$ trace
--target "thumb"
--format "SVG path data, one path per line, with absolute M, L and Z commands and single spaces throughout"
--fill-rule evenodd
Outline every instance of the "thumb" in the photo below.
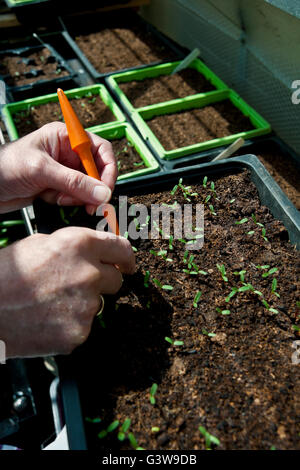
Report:
M 88 203 L 98 205 L 109 201 L 111 197 L 111 192 L 110 188 L 100 181 L 94 178 L 88 176 L 79 171 L 71 169 L 57 162 L 53 161 L 47 166 L 47 171 L 45 172 L 47 181 L 47 187 L 58 191 L 75 199 L 78 199 L 85 203 Z

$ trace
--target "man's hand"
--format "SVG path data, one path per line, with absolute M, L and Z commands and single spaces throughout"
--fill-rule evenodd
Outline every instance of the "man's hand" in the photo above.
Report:
M 100 308 L 100 294 L 115 294 L 122 285 L 122 273 L 132 274 L 135 269 L 135 258 L 128 240 L 111 234 L 78 227 L 69 227 L 57 231 L 50 235 L 36 234 L 16 243 L 0 251 L 0 296 L 1 300 L 0 311 L 0 339 L 6 342 L 7 357 L 29 357 L 69 353 L 77 346 L 84 342 L 89 334 L 93 318 Z
M 101 182 L 82 173 L 82 168 L 80 160 L 76 153 L 71 148 L 66 127 L 63 123 L 55 122 L 46 125 L 34 132 L 10 144 L 5 145 L 0 151 L 0 213 L 12 211 L 29 205 L 38 195 L 48 202 L 63 205 L 86 205 L 87 212 L 91 214 L 95 212 L 97 205 L 109 201 L 117 176 L 117 167 L 111 144 L 97 135 L 89 134 L 92 144 L 92 152 L 101 178 Z

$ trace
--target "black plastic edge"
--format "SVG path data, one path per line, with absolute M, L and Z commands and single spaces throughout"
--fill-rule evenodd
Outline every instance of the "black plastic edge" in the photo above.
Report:
M 62 400 L 63 409 L 68 439 L 69 447 L 70 450 L 87 450 L 87 447 L 80 401 L 79 396 L 78 387 L 74 379 L 71 377 L 63 375 L 60 380 L 60 389 Z

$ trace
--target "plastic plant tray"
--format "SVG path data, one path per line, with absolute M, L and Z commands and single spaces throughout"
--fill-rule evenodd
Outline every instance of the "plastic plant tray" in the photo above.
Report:
M 58 102 L 58 98 L 56 93 L 45 95 L 5 105 L 2 110 L 2 117 L 5 123 L 10 140 L 15 140 L 19 138 L 13 117 L 15 113 L 27 110 L 32 106 L 36 107 L 51 102 Z M 110 109 L 116 118 L 116 121 L 99 125 L 99 128 L 103 129 L 119 123 L 125 121 L 125 116 L 110 95 L 104 85 L 95 85 L 69 90 L 65 92 L 68 98 L 71 99 L 75 97 L 84 97 L 87 93 L 91 93 L 93 95 L 99 95 L 101 99 Z M 94 126 L 87 130 L 93 129 Z
M 126 110 L 130 113 L 139 108 L 135 108 L 131 103 L 124 92 L 119 88 L 118 83 L 127 83 L 131 81 L 135 81 L 158 77 L 165 75 L 170 75 L 180 62 L 181 61 L 176 61 L 143 68 L 139 68 L 130 71 L 112 74 L 112 75 L 106 78 L 106 82 L 110 89 L 113 90 Z M 197 71 L 209 81 L 215 88 L 215 90 L 205 93 L 207 95 L 217 92 L 215 91 L 228 89 L 227 85 L 210 69 L 199 59 L 195 59 L 188 67 Z
M 7 85 L 7 89 L 13 93 L 16 92 L 28 90 L 37 87 L 41 87 L 41 85 L 55 85 L 69 80 L 73 78 L 75 74 L 71 67 L 69 65 L 55 49 L 49 44 L 44 43 L 48 50 L 49 49 L 52 55 L 59 66 L 65 69 L 68 73 L 68 75 L 61 77 L 50 79 L 45 79 L 37 77 L 36 81 L 29 84 L 10 86 L 12 85 Z M 43 45 L 39 45 L 35 46 L 30 46 L 14 49 L 8 49 L 0 52 L 0 61 L 2 56 L 10 55 L 19 56 L 21 60 L 21 58 L 25 58 L 31 53 L 37 52 L 43 49 L 44 47 Z M 0 75 L 0 79 L 1 79 L 5 82 L 6 76 Z
M 141 108 L 131 113 L 131 118 L 139 130 L 144 139 L 146 139 L 153 151 L 159 158 L 169 160 L 222 146 L 226 146 L 234 142 L 237 138 L 241 137 L 245 139 L 249 139 L 272 132 L 271 131 L 271 125 L 251 107 L 233 90 L 228 89 L 209 93 L 203 93 L 191 96 Z M 146 123 L 147 121 L 156 116 L 168 114 L 173 114 L 180 111 L 204 107 L 217 102 L 228 100 L 246 116 L 249 117 L 254 129 L 249 131 L 241 132 L 224 137 L 206 141 L 168 151 L 165 149 Z
M 126 137 L 127 141 L 133 146 L 141 158 L 141 162 L 143 162 L 147 168 L 139 169 L 119 176 L 117 181 L 125 180 L 133 178 L 137 178 L 144 175 L 158 171 L 160 168 L 159 164 L 142 140 L 137 134 L 130 124 L 124 123 L 117 125 L 110 127 L 112 128 L 101 129 L 101 127 L 96 127 L 90 128 L 90 131 L 110 141 L 120 139 Z
M 89 60 L 80 48 L 76 43 L 70 32 L 66 30 L 61 32 L 62 33 L 75 53 L 82 64 L 86 69 L 92 77 L 93 79 L 98 80 L 101 78 L 109 76 L 113 73 L 117 72 L 135 70 L 137 67 L 132 67 L 124 68 L 111 72 L 102 73 L 96 70 Z M 174 53 L 178 56 L 178 59 L 182 59 L 185 57 L 186 53 L 183 48 L 176 44 L 153 26 L 147 22 L 141 17 L 137 15 L 138 21 L 142 23 L 145 30 L 150 32 Z M 152 64 L 147 64 L 139 66 L 139 68 L 147 67 Z M 152 65 L 161 63 L 163 61 L 154 61 Z M 105 21 L 105 14 L 102 14 L 101 21 Z
M 258 191 L 261 203 L 269 208 L 274 217 L 282 222 L 288 231 L 291 243 L 295 244 L 300 250 L 300 214 L 272 178 L 264 167 L 254 155 L 246 155 L 241 157 L 237 157 L 229 160 L 195 166 L 162 174 L 154 174 L 142 177 L 134 183 L 130 181 L 120 181 L 116 188 L 115 195 L 125 195 L 130 196 L 171 189 L 181 176 L 187 184 L 203 180 L 204 175 L 212 179 L 228 174 L 234 174 L 245 169 L 249 170 L 251 179 Z M 39 232 L 49 234 L 62 226 L 58 208 L 41 201 L 35 201 L 35 210 L 37 227 Z M 78 373 L 79 367 L 90 367 L 90 373 L 94 375 L 94 366 L 86 359 L 91 356 L 88 348 L 89 339 L 84 346 L 85 353 L 82 349 L 75 350 L 68 359 L 67 371 L 73 379 Z M 84 429 L 80 428 L 82 421 L 77 422 L 74 418 L 80 414 L 80 405 L 75 394 L 74 402 L 69 401 L 73 398 L 69 397 L 67 413 L 64 413 L 67 427 L 70 433 L 77 432 L 78 435 L 84 436 Z M 77 443 L 78 448 L 84 448 L 86 443 L 83 437 L 81 442 Z M 95 227 L 98 219 L 87 218 Z

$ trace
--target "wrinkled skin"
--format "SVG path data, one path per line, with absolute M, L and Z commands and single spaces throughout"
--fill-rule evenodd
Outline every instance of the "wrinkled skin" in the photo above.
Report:
M 135 259 L 130 243 L 122 237 L 85 228 L 69 227 L 57 231 L 50 235 L 36 234 L 0 250 L 0 294 L 1 298 L 0 313 L 0 340 L 5 341 L 7 358 L 20 357 L 30 357 L 69 353 L 77 346 L 84 342 L 89 334 L 92 322 L 101 305 L 100 294 L 115 294 L 122 285 L 122 273 L 132 274 L 135 269 Z M 49 202 L 67 205 L 79 204 L 84 205 L 89 213 L 94 213 L 97 205 L 110 199 L 117 175 L 116 162 L 109 142 L 91 134 L 92 150 L 101 178 L 102 183 L 81 173 L 81 164 L 76 154 L 71 150 L 65 126 L 60 123 L 52 123 L 1 149 L 0 156 L 0 212 L 6 212 L 26 206 L 38 196 Z M 100 186 L 102 191 L 94 190 Z

